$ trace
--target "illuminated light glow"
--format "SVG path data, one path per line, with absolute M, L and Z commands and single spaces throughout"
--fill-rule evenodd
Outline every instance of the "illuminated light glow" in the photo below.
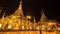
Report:
M 10 23 L 8 26 L 8 29 L 11 29 L 12 27 L 12 25 Z
M 25 27 L 28 29 L 29 29 L 29 27 Z
M 31 25 L 30 28 L 31 29 L 32 29 Z
M 14 19 L 17 17 L 13 16 Z
M 12 20 L 10 20 L 9 23 L 12 23 Z
M 25 16 L 29 19 L 31 19 L 31 16 Z
M 53 23 L 48 23 L 51 25 Z
M 24 26 L 22 26 L 22 30 L 24 30 Z
M 1 29 L 2 25 L 0 22 L 0 27 Z
M 36 28 L 39 30 L 39 27 Z
M 43 24 L 42 29 L 42 30 L 46 28 L 45 27 Z
M 54 23 L 48 23 L 48 25 L 52 25 Z
M 60 28 L 56 28 L 59 30 L 60 30 Z
M 48 28 L 49 31 L 51 28 Z
M 44 28 L 46 26 L 43 25 L 42 27 Z
M 52 21 L 54 22 L 50 21 L 49 20 L 48 25 L 55 25 L 56 23 L 56 21 Z
M 48 25 L 55 25 L 57 23 L 48 23 Z

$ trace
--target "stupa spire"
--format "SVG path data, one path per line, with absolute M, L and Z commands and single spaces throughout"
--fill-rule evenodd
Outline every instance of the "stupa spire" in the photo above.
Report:
M 46 21 L 47 19 L 44 13 L 43 9 L 42 8 L 41 17 L 40 21 Z
M 36 20 L 34 16 L 34 21 L 33 21 L 35 24 Z

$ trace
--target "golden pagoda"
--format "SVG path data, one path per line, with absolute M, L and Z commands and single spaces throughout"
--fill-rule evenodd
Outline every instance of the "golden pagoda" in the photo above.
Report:
M 34 16 L 34 22 L 32 23 L 30 22 L 31 16 L 28 15 L 27 17 L 24 17 L 24 15 L 23 15 L 23 11 L 22 11 L 22 1 L 20 1 L 20 4 L 18 8 L 14 14 L 11 15 L 6 17 L 5 19 L 4 16 L 5 14 L 3 15 L 2 19 L 0 20 L 0 28 L 2 28 L 4 31 L 5 29 L 11 29 L 11 30 L 30 30 L 30 29 L 33 30 L 33 29 L 36 30 L 36 27 L 38 30 L 40 30 L 40 25 L 42 26 L 43 25 L 44 28 L 44 24 L 46 26 L 46 20 L 49 20 L 46 17 L 42 9 L 41 18 L 40 21 L 37 24 Z M 39 24 L 41 24 L 39 25 Z M 1 27 L 1 26 L 3 26 Z M 28 20 L 29 19 L 29 20 Z
M 24 17 L 22 9 L 22 1 L 20 1 L 20 4 L 18 8 L 15 12 L 15 13 L 11 15 L 6 17 L 5 19 L 3 14 L 3 16 L 1 20 L 0 21 L 1 22 L 3 26 L 2 25 L 2 29 L 7 29 L 18 30 L 22 30 L 23 28 L 23 30 L 27 28 L 29 29 L 30 28 L 31 30 L 32 23 L 25 17 Z
M 41 17 L 40 21 L 44 21 L 48 20 L 44 13 L 43 9 L 42 8 Z

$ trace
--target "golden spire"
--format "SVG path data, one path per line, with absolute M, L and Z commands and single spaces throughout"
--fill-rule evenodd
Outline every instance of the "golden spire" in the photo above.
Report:
M 15 13 L 20 13 L 18 14 L 23 13 L 22 10 L 22 1 L 20 1 L 20 4 L 18 8 Z
M 44 13 L 43 8 L 42 10 L 41 17 L 40 21 L 46 21 L 47 19 Z
M 34 24 L 36 21 L 34 16 L 34 22 L 33 20 Z
M 1 19 L 2 21 L 4 19 L 5 13 L 4 14 Z
M 22 7 L 22 1 L 20 1 L 20 4 L 18 8 L 14 14 L 13 15 L 17 17 L 25 18 L 23 14 Z

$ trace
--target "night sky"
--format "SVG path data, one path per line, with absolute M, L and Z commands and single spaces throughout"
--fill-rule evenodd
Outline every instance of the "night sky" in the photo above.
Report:
M 12 15 L 18 8 L 20 3 L 20 0 L 0 0 L 0 7 L 4 8 L 3 9 L 3 10 L 0 14 L 0 20 L 5 12 L 5 17 Z
M 31 21 L 33 21 L 34 16 L 35 17 L 37 22 L 40 20 L 41 16 L 42 9 L 43 9 L 45 14 L 48 19 L 57 20 L 59 23 L 60 19 L 60 4 L 59 0 L 22 0 L 22 6 L 23 12 L 25 16 L 27 15 L 31 15 L 32 17 Z M 3 10 L 0 14 L 0 16 L 1 18 L 4 12 L 6 13 L 6 16 L 12 15 L 15 11 L 15 9 L 16 11 L 19 6 L 20 2 L 20 0 L 4 0 L 6 1 L 0 0 L 0 6 L 3 7 Z
M 26 14 L 27 15 L 28 14 L 33 15 L 32 18 L 35 16 L 36 20 L 39 21 L 41 17 L 42 8 L 43 9 L 46 17 L 50 20 L 52 20 L 50 19 L 60 21 L 60 4 L 59 0 L 24 0 L 22 1 L 23 3 L 23 8 L 24 16 Z

